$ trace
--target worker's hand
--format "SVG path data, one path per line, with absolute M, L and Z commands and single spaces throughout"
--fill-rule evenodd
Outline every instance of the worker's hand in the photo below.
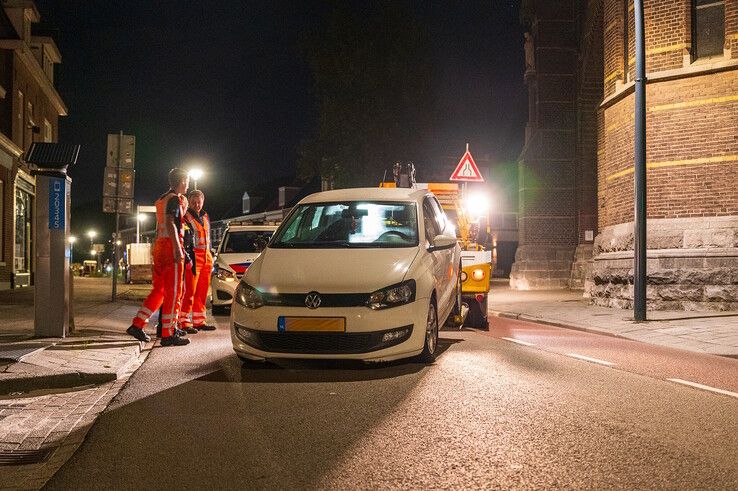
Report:
M 175 262 L 182 262 L 184 258 L 183 251 L 180 249 L 182 248 L 175 248 L 174 251 L 174 258 Z

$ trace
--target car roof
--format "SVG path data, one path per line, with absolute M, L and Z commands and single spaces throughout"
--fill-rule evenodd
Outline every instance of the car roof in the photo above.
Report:
M 307 203 L 334 202 L 364 200 L 389 201 L 409 201 L 418 202 L 430 192 L 426 189 L 398 188 L 385 188 L 373 187 L 371 188 L 353 188 L 339 189 L 315 193 L 308 196 L 299 202 L 300 204 Z
M 276 225 L 228 225 L 227 231 L 274 231 L 278 228 Z

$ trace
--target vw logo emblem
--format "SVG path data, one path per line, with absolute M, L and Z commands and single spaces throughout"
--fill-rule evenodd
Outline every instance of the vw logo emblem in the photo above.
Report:
M 306 295 L 305 300 L 305 305 L 310 309 L 316 309 L 320 306 L 322 301 L 319 292 L 311 292 Z

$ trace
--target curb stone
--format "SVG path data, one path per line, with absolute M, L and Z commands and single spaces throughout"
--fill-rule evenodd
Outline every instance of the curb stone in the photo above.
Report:
M 144 351 L 150 351 L 154 345 L 154 341 L 147 343 L 140 342 L 130 345 L 135 347 L 126 361 L 114 369 L 103 371 L 96 371 L 74 370 L 71 366 L 70 370 L 53 373 L 32 373 L 4 379 L 0 379 L 0 397 L 5 397 L 15 393 L 28 393 L 33 391 L 44 390 L 72 389 L 85 386 L 97 386 L 120 379 L 127 374 L 129 368 L 137 362 Z

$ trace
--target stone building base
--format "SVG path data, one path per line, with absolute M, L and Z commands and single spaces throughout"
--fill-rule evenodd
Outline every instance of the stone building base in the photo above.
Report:
M 525 245 L 518 247 L 510 275 L 510 287 L 519 290 L 540 290 L 564 288 L 568 287 L 574 253 L 574 247 L 561 247 L 530 245 Z
M 588 296 L 587 289 L 587 280 L 586 276 L 588 271 L 592 269 L 593 259 L 593 244 L 580 244 L 576 249 L 574 256 L 574 261 L 571 267 L 571 272 L 568 285 L 571 290 L 585 290 L 585 297 Z
M 738 310 L 738 217 L 721 217 L 717 218 L 653 219 L 648 221 L 647 240 L 648 249 L 647 286 L 647 306 L 649 310 L 670 310 L 715 311 Z M 585 288 L 596 305 L 620 308 L 632 308 L 633 290 L 633 222 L 604 228 L 595 240 L 593 263 L 587 274 L 587 284 Z

